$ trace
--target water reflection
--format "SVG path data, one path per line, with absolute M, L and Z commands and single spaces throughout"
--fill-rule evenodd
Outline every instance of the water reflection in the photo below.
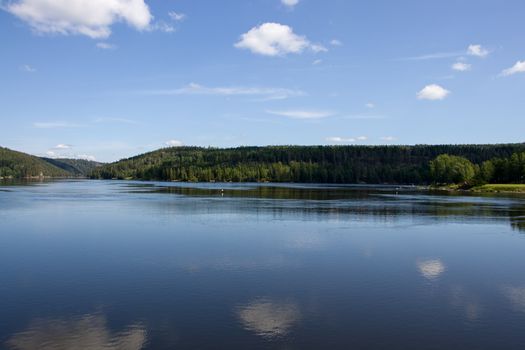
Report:
M 521 287 L 509 286 L 503 288 L 503 293 L 505 296 L 511 303 L 514 307 L 516 311 L 518 311 L 525 312 L 525 286 Z
M 443 274 L 445 270 L 445 266 L 440 259 L 431 259 L 429 260 L 422 260 L 417 262 L 416 264 L 419 271 L 422 276 L 430 280 L 434 280 L 438 278 Z
M 293 303 L 282 303 L 264 299 L 257 299 L 246 305 L 239 307 L 237 311 L 238 316 L 246 329 L 253 332 L 259 336 L 269 339 L 285 336 L 290 332 L 293 327 L 300 319 L 300 311 L 297 305 Z
M 108 328 L 105 317 L 101 315 L 92 315 L 88 314 L 74 319 L 40 319 L 34 320 L 26 330 L 12 336 L 5 344 L 8 349 L 17 350 L 65 350 L 88 349 L 127 350 L 135 350 L 142 349 L 146 342 L 146 332 L 144 328 L 139 325 L 132 325 L 122 332 L 114 333 Z

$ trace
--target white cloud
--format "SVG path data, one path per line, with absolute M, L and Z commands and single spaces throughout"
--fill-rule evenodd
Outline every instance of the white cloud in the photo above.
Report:
M 330 45 L 335 46 L 342 46 L 343 44 L 340 40 L 336 39 L 334 39 L 330 41 Z
M 381 137 L 380 140 L 387 142 L 391 142 L 397 140 L 395 137 L 391 136 L 383 136 L 385 137 Z
M 66 35 L 75 34 L 85 35 L 92 38 L 108 38 L 111 34 L 111 26 L 117 22 L 125 22 L 139 31 L 148 29 L 152 18 L 148 5 L 142 0 L 14 0 L 6 6 L 6 10 L 29 24 L 38 33 L 49 33 Z
M 513 67 L 503 70 L 501 74 L 503 76 L 508 76 L 513 75 L 519 73 L 525 73 L 525 61 L 518 61 Z
M 292 8 L 296 6 L 299 2 L 299 0 L 281 0 L 281 3 L 286 6 L 290 8 Z
M 461 71 L 462 72 L 471 70 L 472 65 L 467 63 L 461 62 L 457 62 L 452 65 L 452 69 L 457 71 Z
M 27 64 L 25 64 L 20 67 L 21 70 L 28 73 L 32 73 L 36 72 L 36 69 L 33 67 Z
M 326 140 L 327 142 L 334 143 L 353 143 L 357 141 L 355 138 L 348 138 L 342 137 L 335 136 L 331 137 L 327 137 Z
M 81 154 L 73 156 L 73 158 L 86 160 L 91 161 L 96 161 L 96 157 L 92 155 Z
M 400 61 L 417 61 L 426 60 L 441 59 L 460 56 L 464 54 L 464 52 L 440 52 L 438 53 L 428 54 L 417 56 L 401 58 Z
M 270 114 L 275 115 L 282 116 L 294 119 L 319 119 L 329 117 L 334 115 L 335 113 L 328 111 L 301 110 L 283 110 L 279 111 L 273 110 L 267 110 L 266 112 Z
M 182 13 L 178 13 L 174 11 L 169 11 L 171 12 L 168 12 L 169 17 L 173 20 L 179 22 L 177 21 L 182 21 L 187 18 L 186 14 Z
M 54 149 L 59 150 L 71 149 L 72 147 L 72 145 L 66 144 L 59 144 L 55 146 Z
M 172 33 L 176 31 L 176 28 L 172 25 L 163 21 L 158 21 L 154 23 L 148 28 L 148 30 L 153 31 L 160 31 L 166 33 Z
M 324 61 L 320 59 L 317 59 L 313 61 L 312 64 L 314 65 L 318 65 L 322 63 Z
M 375 104 L 370 102 L 365 105 L 365 106 L 370 109 L 371 109 L 375 108 Z
M 183 146 L 183 142 L 178 140 L 170 140 L 166 142 L 165 141 L 165 146 L 166 145 L 170 147 L 179 147 Z
M 354 143 L 360 141 L 365 141 L 369 138 L 367 136 L 349 137 L 345 137 L 334 136 L 330 137 L 327 137 L 326 140 L 327 142 L 334 143 Z
M 96 45 L 97 48 L 107 50 L 115 49 L 116 47 L 115 45 L 105 42 L 98 42 Z
M 490 52 L 486 49 L 484 48 L 480 45 L 469 45 L 468 50 L 467 48 L 467 53 L 472 56 L 483 57 L 484 57 L 488 56 Z
M 311 44 L 310 47 L 312 51 L 316 53 L 322 52 L 326 52 L 329 50 L 326 47 L 320 44 Z
M 251 29 L 246 33 L 242 34 L 239 42 L 234 45 L 237 49 L 249 49 L 252 53 L 269 56 L 280 56 L 292 53 L 297 54 L 302 53 L 305 49 L 309 49 L 316 53 L 327 51 L 326 47 L 318 44 L 312 44 L 306 37 L 295 34 L 291 27 L 277 23 L 265 23 Z
M 445 271 L 445 266 L 441 260 L 437 259 L 428 260 L 418 261 L 416 265 L 418 269 L 422 276 L 430 280 L 436 279 L 442 275 Z
M 204 95 L 227 96 L 258 96 L 267 99 L 285 99 L 290 97 L 301 96 L 305 95 L 305 93 L 299 90 L 281 88 L 247 87 L 208 87 L 195 83 L 191 83 L 186 86 L 178 89 L 164 90 L 157 90 L 143 91 L 144 94 L 153 95 Z
M 442 100 L 446 98 L 450 93 L 451 92 L 442 87 L 436 84 L 426 85 L 418 94 L 417 92 L 417 97 L 418 99 L 427 100 Z

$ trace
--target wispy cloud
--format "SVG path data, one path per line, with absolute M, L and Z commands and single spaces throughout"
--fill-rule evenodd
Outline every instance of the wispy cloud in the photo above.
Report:
M 59 144 L 54 147 L 53 148 L 53 149 L 60 150 L 71 149 L 72 147 L 72 145 L 66 144 Z
M 123 118 L 114 118 L 108 117 L 110 118 L 97 118 L 92 122 L 97 123 L 116 123 L 131 124 L 136 125 L 140 124 L 140 123 L 134 120 Z
M 304 91 L 281 88 L 249 87 L 242 87 L 238 86 L 228 87 L 208 87 L 194 83 L 192 83 L 184 87 L 176 89 L 152 90 L 141 91 L 142 94 L 151 95 L 200 95 L 223 96 L 254 96 L 263 97 L 267 99 L 285 99 L 290 97 L 303 96 L 305 95 Z
M 441 52 L 437 53 L 427 54 L 416 56 L 400 58 L 397 60 L 402 61 L 417 61 L 426 60 L 443 59 L 448 58 L 457 57 L 461 56 L 465 54 L 465 51 L 457 51 L 453 52 Z
M 426 60 L 443 59 L 456 57 L 460 57 L 466 55 L 474 56 L 483 58 L 489 55 L 490 51 L 483 47 L 482 45 L 477 44 L 475 45 L 469 45 L 466 50 L 461 51 L 457 51 L 441 52 L 427 54 L 416 56 L 400 58 L 399 61 L 417 61 Z
M 109 50 L 116 49 L 116 46 L 113 44 L 112 44 L 105 42 L 98 42 L 96 45 L 97 48 L 105 50 Z
M 86 125 L 84 124 L 80 124 L 65 122 L 36 122 L 32 125 L 36 128 L 43 129 L 47 129 L 68 128 L 79 128 L 86 127 Z
M 36 68 L 33 67 L 27 64 L 25 64 L 21 66 L 20 69 L 21 70 L 24 72 L 29 73 L 33 73 L 37 71 Z
M 281 3 L 287 7 L 293 9 L 299 2 L 299 0 L 281 0 Z
M 397 140 L 397 138 L 392 136 L 383 136 L 385 137 L 380 137 L 380 140 L 387 142 L 392 142 Z
M 187 15 L 183 13 L 178 13 L 174 11 L 169 11 L 171 12 L 168 12 L 169 17 L 173 20 L 178 22 L 186 19 Z
M 267 110 L 266 113 L 274 115 L 281 116 L 293 119 L 306 119 L 304 120 L 320 119 L 332 116 L 334 116 L 336 113 L 330 111 L 308 110 Z
M 375 120 L 386 119 L 387 117 L 383 115 L 373 115 L 361 114 L 358 114 L 354 115 L 348 115 L 342 116 L 342 119 L 346 119 L 363 120 Z
M 332 39 L 330 42 L 330 45 L 335 46 L 342 46 L 343 44 L 340 40 L 336 39 Z

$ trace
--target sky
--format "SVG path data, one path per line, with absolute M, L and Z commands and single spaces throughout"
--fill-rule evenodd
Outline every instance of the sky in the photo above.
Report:
M 0 146 L 41 156 L 82 158 L 110 162 L 164 147 L 187 145 L 222 147 L 249 145 L 348 145 L 506 143 L 525 141 L 525 49 L 523 17 L 525 2 L 521 0 L 450 0 L 432 1 L 410 0 L 222 0 L 0 0 Z

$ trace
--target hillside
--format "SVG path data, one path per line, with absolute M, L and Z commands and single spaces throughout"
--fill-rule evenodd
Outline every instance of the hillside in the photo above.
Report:
M 525 144 L 502 144 L 497 145 L 377 146 L 289 146 L 243 147 L 226 149 L 187 147 L 165 148 L 97 168 L 92 173 L 92 178 L 113 179 L 111 178 L 129 179 L 180 181 L 231 181 L 235 182 L 252 181 L 334 183 L 381 183 L 404 184 L 422 184 L 431 182 L 430 175 L 429 162 L 442 153 L 464 157 L 476 164 L 495 158 L 507 158 L 515 153 L 525 151 Z
M 61 169 L 62 169 L 75 176 L 87 176 L 91 174 L 93 170 L 102 165 L 102 163 L 81 159 L 60 159 L 44 158 L 40 158 L 45 161 Z
M 72 176 L 69 172 L 54 165 L 40 158 L 23 153 L 0 147 L 0 178 L 12 177 L 15 178 L 23 178 L 43 176 L 48 177 L 59 177 Z

